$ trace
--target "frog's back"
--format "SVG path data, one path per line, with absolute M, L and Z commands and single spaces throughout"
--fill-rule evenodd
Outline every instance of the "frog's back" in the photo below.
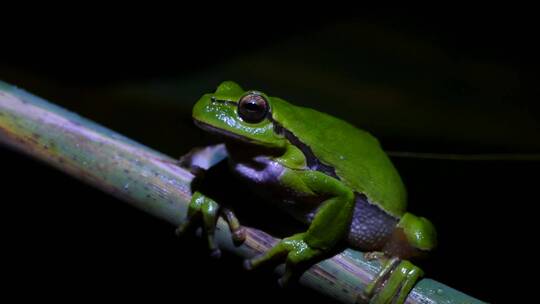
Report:
M 402 181 L 397 171 L 376 138 L 344 121 L 312 109 L 294 106 L 278 98 L 273 98 L 273 117 L 278 121 L 286 123 L 286 129 L 294 135 L 301 134 L 300 141 L 309 147 L 313 153 L 323 164 L 334 168 L 336 174 L 343 182 L 356 191 L 365 195 L 371 203 L 379 206 L 388 213 L 398 218 L 406 211 L 406 191 Z

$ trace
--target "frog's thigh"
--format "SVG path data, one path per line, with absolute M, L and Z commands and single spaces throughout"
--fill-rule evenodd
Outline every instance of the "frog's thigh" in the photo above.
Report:
M 310 247 L 323 250 L 330 249 L 345 236 L 349 228 L 354 208 L 354 195 L 353 191 L 337 179 L 317 171 L 305 171 L 289 170 L 283 176 L 284 180 L 289 181 L 288 185 L 293 187 L 294 190 L 317 195 L 328 198 L 322 204 L 315 216 L 305 236 L 304 240 Z

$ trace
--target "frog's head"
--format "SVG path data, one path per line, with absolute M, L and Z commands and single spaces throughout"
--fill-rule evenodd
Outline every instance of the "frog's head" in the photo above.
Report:
M 229 139 L 236 140 L 270 148 L 282 148 L 286 142 L 283 137 L 274 131 L 274 124 L 271 117 L 272 109 L 272 98 L 261 92 L 257 91 L 245 91 L 237 84 L 231 81 L 221 83 L 214 93 L 203 95 L 195 105 L 192 113 L 195 123 L 204 130 L 221 135 Z
M 410 213 L 405 213 L 396 226 L 390 240 L 385 246 L 384 251 L 391 255 L 406 259 L 414 257 L 421 257 L 436 247 L 437 241 L 436 230 L 432 223 L 426 218 L 416 216 Z

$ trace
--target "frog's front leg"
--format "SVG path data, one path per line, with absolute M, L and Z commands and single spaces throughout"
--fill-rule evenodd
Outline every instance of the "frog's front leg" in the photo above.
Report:
M 196 190 L 192 195 L 188 209 L 187 216 L 184 222 L 175 231 L 177 235 L 182 235 L 191 227 L 202 221 L 203 230 L 206 235 L 208 246 L 213 257 L 219 257 L 221 253 L 215 241 L 215 230 L 219 216 L 223 215 L 231 231 L 233 241 L 237 244 L 244 242 L 246 235 L 245 229 L 240 224 L 232 210 L 222 207 L 211 198 Z M 193 149 L 187 154 L 180 158 L 179 165 L 190 170 L 197 178 L 201 178 L 205 171 L 209 169 L 227 157 L 227 152 L 223 144 Z
M 362 300 L 367 301 L 373 304 L 380 304 L 393 303 L 400 304 L 404 303 L 409 293 L 418 279 L 423 275 L 423 271 L 419 268 L 408 261 L 394 257 L 389 259 L 382 258 L 382 268 L 371 283 L 366 287 L 362 296 Z
M 216 258 L 220 256 L 220 251 L 215 241 L 215 227 L 217 222 L 219 206 L 215 201 L 205 196 L 199 192 L 194 192 L 188 208 L 187 218 L 184 223 L 177 228 L 175 232 L 178 236 L 184 234 L 189 228 L 202 219 L 204 231 L 206 235 L 211 256 Z
M 343 239 L 349 228 L 354 206 L 354 193 L 340 181 L 334 178 L 317 171 L 300 171 L 287 169 L 282 176 L 281 182 L 287 185 L 291 190 L 310 195 L 328 198 L 321 205 L 307 231 L 285 238 L 267 252 L 250 260 L 245 261 L 244 266 L 249 270 L 271 261 L 278 262 L 285 259 L 285 274 L 279 280 L 280 284 L 286 284 L 295 273 L 295 269 L 301 265 L 305 266 L 317 262 L 317 259 L 334 248 L 337 243 Z

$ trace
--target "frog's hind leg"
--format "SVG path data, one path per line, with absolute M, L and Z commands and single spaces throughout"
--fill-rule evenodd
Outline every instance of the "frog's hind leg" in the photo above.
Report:
M 299 171 L 289 170 L 282 176 L 282 180 L 295 190 L 302 193 L 317 193 L 317 195 L 328 197 L 318 210 L 307 231 L 285 238 L 265 253 L 244 262 L 244 267 L 248 269 L 256 268 L 263 264 L 279 262 L 285 260 L 285 273 L 279 281 L 280 285 L 285 285 L 295 276 L 300 274 L 299 270 L 318 262 L 325 254 L 335 248 L 336 244 L 345 237 L 349 226 L 354 205 L 354 193 L 340 181 L 317 171 Z
M 392 258 L 384 263 L 383 267 L 374 280 L 366 287 L 362 296 L 362 300 L 369 300 L 369 303 L 378 304 L 394 303 L 399 304 L 404 303 L 409 293 L 418 279 L 423 275 L 422 270 L 406 260 L 400 260 L 397 258 Z

